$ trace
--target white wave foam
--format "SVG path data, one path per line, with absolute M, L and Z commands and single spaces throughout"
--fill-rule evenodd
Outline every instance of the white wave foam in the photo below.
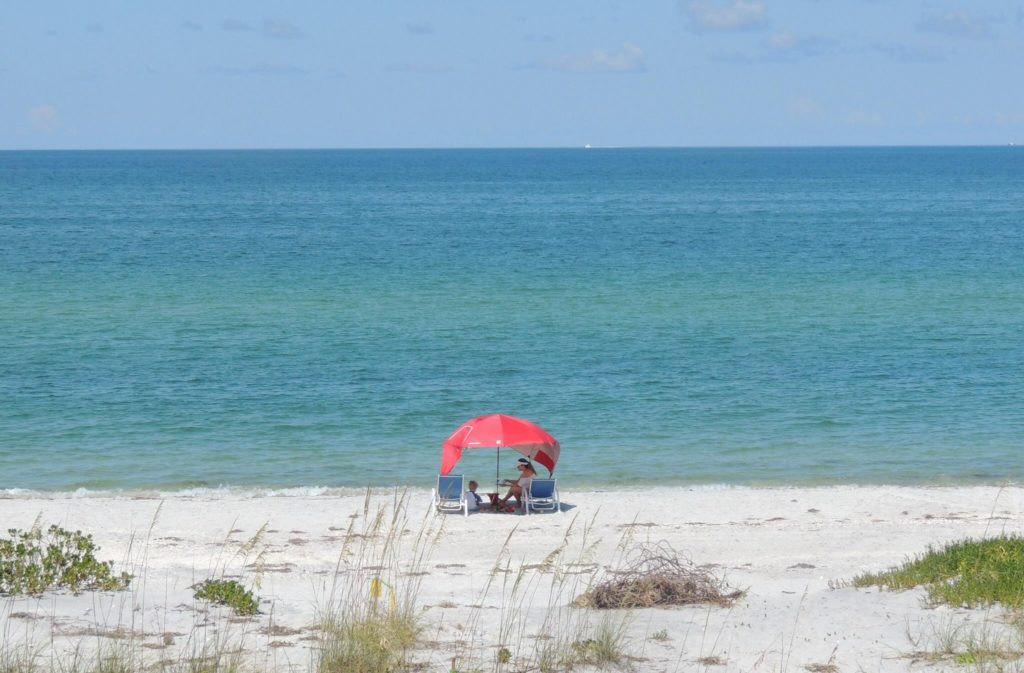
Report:
M 243 499 L 269 497 L 279 497 L 283 498 L 334 497 L 360 495 L 366 492 L 366 487 L 343 487 L 309 486 L 273 488 L 267 487 L 216 486 L 218 487 L 191 487 L 171 490 L 157 489 L 92 489 L 80 488 L 69 491 L 52 491 L 18 488 L 0 489 L 0 498 L 13 499 L 40 499 L 45 500 L 118 498 L 137 499 L 181 499 L 218 498 Z M 374 493 L 388 492 L 400 487 L 371 487 Z

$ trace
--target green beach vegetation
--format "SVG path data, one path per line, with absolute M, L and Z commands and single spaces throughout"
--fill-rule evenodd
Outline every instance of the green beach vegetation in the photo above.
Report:
M 132 576 L 124 572 L 117 574 L 113 571 L 114 561 L 100 561 L 95 556 L 99 550 L 91 536 L 52 525 L 44 531 L 38 522 L 30 530 L 8 529 L 8 538 L 0 540 L 0 594 L 19 595 L 39 595 L 52 590 L 66 590 L 76 593 L 93 590 L 104 591 L 123 590 L 129 586 Z
M 238 580 L 216 579 L 208 579 L 195 586 L 194 597 L 198 600 L 206 601 L 213 604 L 230 607 L 237 615 L 244 616 L 257 614 L 259 605 L 258 600 L 250 589 L 246 589 Z
M 929 600 L 937 604 L 973 607 L 1000 604 L 1009 608 L 1024 608 L 1024 537 L 1016 535 L 1002 535 L 997 537 L 977 540 L 969 539 L 948 544 L 940 548 L 930 548 L 924 553 L 898 566 L 879 573 L 867 573 L 853 578 L 852 585 L 859 587 L 877 586 L 890 590 L 903 590 L 925 585 Z
M 982 673 L 1020 673 L 1024 668 L 1024 536 L 1003 534 L 995 537 L 963 540 L 929 548 L 923 553 L 885 571 L 858 575 L 849 583 L 856 587 L 876 586 L 893 592 L 925 586 L 928 601 L 934 605 L 974 608 L 1003 607 L 1007 612 L 994 619 L 987 616 L 979 623 L 934 622 L 915 633 L 908 628 L 907 637 L 913 650 L 905 656 L 913 661 L 948 662 Z

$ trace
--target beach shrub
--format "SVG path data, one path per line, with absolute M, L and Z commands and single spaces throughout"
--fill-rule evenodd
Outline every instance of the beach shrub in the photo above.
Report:
M 39 595 L 49 590 L 65 589 L 77 594 L 89 590 L 112 591 L 126 589 L 133 577 L 125 572 L 118 574 L 113 573 L 113 561 L 99 561 L 95 555 L 99 550 L 91 536 L 78 531 L 70 531 L 54 525 L 44 531 L 37 526 L 30 530 L 8 529 L 8 538 L 0 540 L 0 594 L 17 595 Z
M 854 578 L 853 585 L 858 587 L 877 586 L 890 590 L 901 590 L 922 586 L 926 587 L 929 599 L 935 603 L 974 607 L 998 603 L 1008 607 L 1024 607 L 1024 537 L 1013 535 L 1004 535 L 994 538 L 976 540 L 970 539 L 949 544 L 939 549 L 931 547 L 924 553 L 898 566 L 880 573 L 867 573 Z
M 247 589 L 236 580 L 208 579 L 195 586 L 194 596 L 196 599 L 206 601 L 216 605 L 229 606 L 238 616 L 254 615 L 258 613 L 258 601 L 251 591 Z
M 625 569 L 615 572 L 611 578 L 597 584 L 575 599 L 574 604 L 578 607 L 605 609 L 626 609 L 695 604 L 729 605 L 742 595 L 742 591 L 730 591 L 724 580 L 718 578 L 705 568 L 698 567 L 678 554 L 666 543 L 639 546 L 634 558 Z

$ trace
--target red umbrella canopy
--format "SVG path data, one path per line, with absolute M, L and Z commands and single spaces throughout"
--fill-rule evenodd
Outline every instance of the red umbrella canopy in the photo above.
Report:
M 557 440 L 539 426 L 527 420 L 502 414 L 492 414 L 478 417 L 465 422 L 450 435 L 442 444 L 442 457 L 441 474 L 446 475 L 450 473 L 465 449 L 497 449 L 508 448 L 522 454 L 546 467 L 552 473 L 560 453 L 560 446 Z

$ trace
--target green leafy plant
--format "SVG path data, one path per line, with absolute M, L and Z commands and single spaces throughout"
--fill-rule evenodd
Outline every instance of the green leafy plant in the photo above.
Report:
M 116 575 L 113 571 L 113 561 L 99 561 L 94 554 L 99 550 L 91 536 L 78 531 L 70 531 L 54 525 L 44 531 L 36 526 L 27 532 L 17 529 L 8 529 L 8 539 L 0 539 L 0 594 L 21 595 L 39 595 L 49 590 L 65 589 L 75 593 L 92 590 L 107 591 L 123 590 L 129 586 L 132 576 L 124 572 Z
M 252 592 L 235 580 L 213 579 L 207 579 L 195 586 L 194 597 L 199 600 L 207 601 L 216 605 L 230 606 L 237 615 L 253 615 L 259 612 L 257 599 Z

